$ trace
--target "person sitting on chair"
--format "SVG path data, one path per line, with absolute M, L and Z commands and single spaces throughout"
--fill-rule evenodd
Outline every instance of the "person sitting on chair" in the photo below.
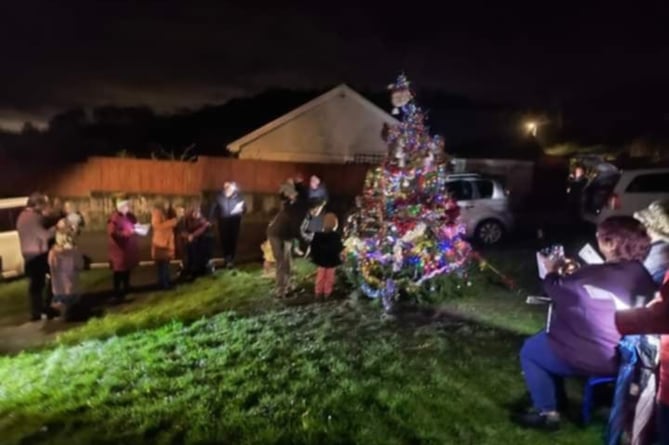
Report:
M 610 376 L 617 374 L 618 364 L 616 349 L 621 337 L 614 324 L 614 313 L 621 307 L 632 307 L 638 296 L 650 298 L 656 289 L 656 285 L 642 263 L 650 248 L 650 240 L 643 225 L 632 217 L 615 216 L 606 219 L 598 226 L 596 235 L 599 249 L 606 261 L 602 264 L 587 265 L 566 276 L 558 274 L 559 264 L 555 261 L 545 257 L 544 264 L 548 272 L 543 281 L 544 292 L 553 302 L 554 306 L 549 331 L 544 330 L 526 340 L 520 352 L 521 367 L 531 398 L 533 407 L 530 411 L 513 416 L 514 420 L 522 426 L 533 428 L 552 430 L 559 428 L 560 419 L 557 403 L 563 377 Z

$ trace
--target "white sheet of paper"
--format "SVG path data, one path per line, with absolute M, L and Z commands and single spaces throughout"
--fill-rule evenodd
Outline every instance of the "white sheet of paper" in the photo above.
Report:
M 244 205 L 244 201 L 240 201 L 238 204 L 237 203 L 233 209 L 232 208 L 231 214 L 235 215 L 238 214 L 242 213 Z
M 590 297 L 591 298 L 597 300 L 609 300 L 613 302 L 617 310 L 629 309 L 629 305 L 626 304 L 619 299 L 616 295 L 609 291 L 593 286 L 588 285 L 584 285 L 584 287 Z
M 605 262 L 602 258 L 593 247 L 589 244 L 585 244 L 579 252 L 579 256 L 585 263 L 590 265 L 593 264 L 602 264 Z
M 145 236 L 149 234 L 150 225 L 146 224 L 135 224 L 134 229 L 135 233 L 141 236 Z
M 547 271 L 544 264 L 543 260 L 543 256 L 538 252 L 537 251 L 536 255 L 539 279 L 544 279 L 547 274 Z

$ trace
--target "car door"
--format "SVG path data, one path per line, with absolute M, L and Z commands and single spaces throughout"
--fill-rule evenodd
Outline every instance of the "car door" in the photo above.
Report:
M 497 193 L 494 180 L 486 178 L 481 178 L 473 181 L 475 188 L 475 206 L 471 209 L 473 213 L 472 219 L 474 219 L 478 222 L 488 219 L 494 219 L 500 222 L 509 230 L 512 220 L 511 211 L 509 205 L 509 200 L 504 192 L 498 187 Z
M 16 228 L 16 221 L 22 208 L 0 206 L 0 277 L 13 277 L 22 274 L 24 265 L 21 251 L 20 242 Z
M 473 185 L 473 182 L 468 180 L 455 180 L 447 182 L 447 191 L 457 202 L 457 203 L 460 208 L 460 214 L 461 222 L 466 226 L 467 234 L 471 236 L 476 224 L 476 192 Z
M 635 212 L 645 208 L 653 202 L 659 200 L 669 199 L 669 171 L 663 171 L 661 172 L 653 172 L 641 173 L 631 180 L 621 197 L 620 209 L 620 213 L 627 215 L 631 215 Z

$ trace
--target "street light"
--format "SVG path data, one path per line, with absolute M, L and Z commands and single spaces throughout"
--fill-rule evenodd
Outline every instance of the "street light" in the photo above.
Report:
M 537 135 L 538 126 L 537 122 L 533 121 L 528 121 L 525 125 L 527 131 L 531 136 L 536 137 Z

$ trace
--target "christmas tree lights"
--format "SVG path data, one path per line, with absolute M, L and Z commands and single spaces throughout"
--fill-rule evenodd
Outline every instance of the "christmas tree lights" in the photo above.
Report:
M 404 75 L 400 75 L 395 83 L 389 86 L 394 113 L 402 118 L 398 125 L 384 127 L 382 134 L 388 146 L 388 153 L 382 165 L 369 171 L 366 178 L 363 193 L 356 201 L 357 210 L 348 218 L 345 230 L 345 271 L 350 281 L 370 298 L 381 298 L 385 309 L 390 312 L 398 300 L 416 293 L 435 277 L 461 272 L 471 256 L 471 247 L 464 239 L 464 226 L 458 222 L 459 210 L 457 203 L 449 194 L 446 185 L 446 159 L 443 139 L 429 134 L 425 113 L 416 105 L 409 81 Z

